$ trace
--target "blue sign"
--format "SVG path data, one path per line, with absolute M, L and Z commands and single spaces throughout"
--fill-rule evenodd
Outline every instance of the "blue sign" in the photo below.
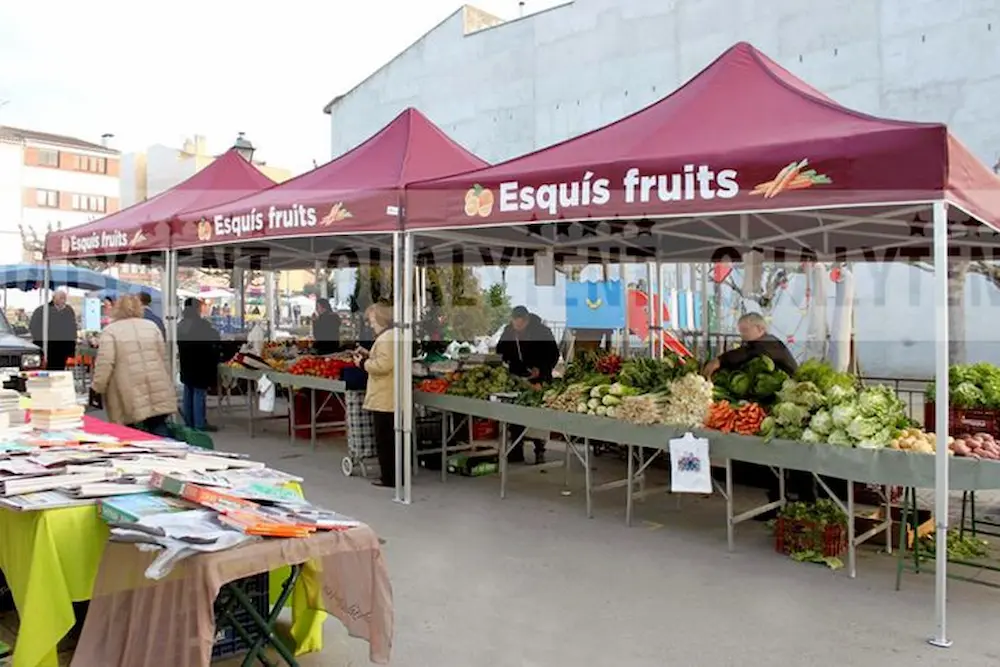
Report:
M 101 331 L 101 299 L 89 297 L 84 299 L 84 303 L 82 321 L 84 331 Z
M 625 323 L 625 300 L 621 280 L 614 280 L 603 282 L 567 282 L 565 307 L 567 328 L 576 329 L 607 330 L 622 329 Z

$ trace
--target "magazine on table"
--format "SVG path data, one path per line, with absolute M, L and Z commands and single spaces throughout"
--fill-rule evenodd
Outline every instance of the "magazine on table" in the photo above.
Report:
M 67 489 L 89 483 L 100 482 L 113 479 L 118 475 L 113 471 L 102 471 L 69 475 L 65 474 L 58 474 L 40 477 L 23 477 L 0 480 L 0 496 L 7 497 L 44 491 Z
M 92 505 L 95 501 L 91 499 L 74 498 L 60 491 L 51 490 L 5 497 L 0 497 L 0 505 L 17 511 L 36 511 L 88 505 Z
M 262 468 L 242 469 L 233 469 L 218 473 L 219 476 L 228 480 L 234 485 L 239 485 L 244 483 L 255 482 L 269 483 L 274 485 L 293 483 L 300 483 L 304 481 L 304 478 L 267 467 Z

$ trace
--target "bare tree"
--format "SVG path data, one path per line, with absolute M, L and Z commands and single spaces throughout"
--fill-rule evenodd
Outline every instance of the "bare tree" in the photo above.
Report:
M 18 224 L 25 260 L 34 263 L 40 263 L 44 261 L 45 237 L 40 237 L 34 228 Z M 73 259 L 72 264 L 97 271 L 102 271 L 108 268 L 108 264 L 104 261 L 93 259 Z M 57 225 L 54 229 L 51 223 L 47 226 L 47 233 L 59 230 L 62 225 Z

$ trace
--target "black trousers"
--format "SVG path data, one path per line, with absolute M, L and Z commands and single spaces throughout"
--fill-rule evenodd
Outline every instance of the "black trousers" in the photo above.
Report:
M 510 451 L 508 458 L 509 462 L 519 463 L 525 461 L 525 452 L 524 450 L 525 440 L 523 437 Z M 509 424 L 507 428 L 507 432 L 508 444 L 513 442 L 522 436 L 526 429 L 524 426 Z M 534 452 L 536 457 L 544 454 L 546 448 L 544 442 L 535 440 L 534 443 Z
M 371 411 L 373 422 L 374 435 L 376 452 L 381 472 L 380 476 L 383 485 L 395 487 L 396 483 L 395 476 L 396 470 L 394 413 L 388 412 Z
M 75 341 L 54 341 L 50 340 L 48 346 L 48 357 L 45 361 L 46 370 L 66 370 L 66 362 L 68 358 L 75 356 L 76 346 Z M 42 342 L 39 341 L 34 344 L 42 348 Z

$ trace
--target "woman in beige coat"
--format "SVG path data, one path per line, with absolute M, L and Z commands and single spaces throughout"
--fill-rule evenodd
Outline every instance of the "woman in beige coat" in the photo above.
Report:
M 394 376 L 395 368 L 395 334 L 392 328 L 392 306 L 380 303 L 371 305 L 365 312 L 366 320 L 376 336 L 369 352 L 359 348 L 354 360 L 368 375 L 365 399 L 362 407 L 372 413 L 375 444 L 381 474 L 380 479 L 373 482 L 376 486 L 396 487 L 395 426 L 394 422 L 395 404 Z
M 101 333 L 92 383 L 93 392 L 103 395 L 105 408 L 110 422 L 127 425 L 168 438 L 167 420 L 178 410 L 176 390 L 168 371 L 164 340 L 156 324 L 144 318 L 143 307 L 138 297 L 131 295 L 119 297 L 112 314 L 112 321 Z

